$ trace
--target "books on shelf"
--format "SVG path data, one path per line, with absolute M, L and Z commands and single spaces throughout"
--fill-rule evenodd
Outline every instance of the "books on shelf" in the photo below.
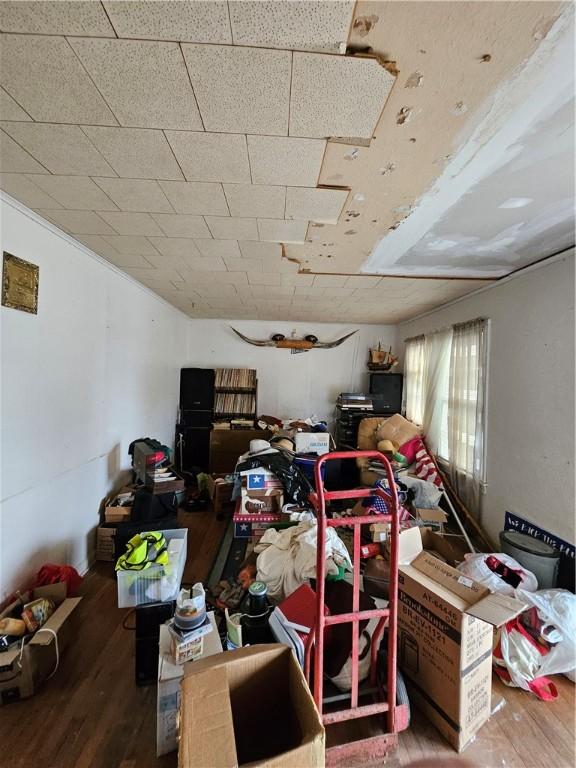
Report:
M 215 369 L 215 389 L 239 389 L 254 390 L 256 387 L 256 377 L 257 371 L 254 369 Z
M 215 398 L 214 411 L 216 415 L 219 414 L 250 415 L 255 414 L 256 408 L 256 394 L 227 393 L 217 392 Z

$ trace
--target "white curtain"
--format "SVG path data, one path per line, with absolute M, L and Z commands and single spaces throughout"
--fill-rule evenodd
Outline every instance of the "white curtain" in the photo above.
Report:
M 422 424 L 426 438 L 427 445 L 434 453 L 443 457 L 447 457 L 446 422 L 448 384 L 450 367 L 450 355 L 452 336 L 452 328 L 436 332 L 425 337 L 424 362 L 424 377 L 423 386 L 424 396 L 423 419 Z
M 458 495 L 471 512 L 480 515 L 481 488 L 485 478 L 484 455 L 485 429 L 485 406 L 487 342 L 487 320 L 479 319 L 454 326 L 450 357 L 447 418 L 448 434 L 448 454 L 449 472 L 452 483 Z
M 404 367 L 405 385 L 404 393 L 405 401 L 405 411 L 407 419 L 419 425 L 423 424 L 424 394 L 424 352 L 425 340 L 423 335 L 406 340 L 405 363 Z

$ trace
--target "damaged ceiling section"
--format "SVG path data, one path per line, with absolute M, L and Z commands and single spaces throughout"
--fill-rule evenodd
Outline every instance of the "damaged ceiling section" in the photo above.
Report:
M 566 89 L 573 89 L 565 42 L 571 10 L 560 2 L 394 2 L 291 0 L 111 2 L 4 2 L 0 2 L 1 55 L 0 86 L 0 189 L 191 316 L 324 321 L 399 322 L 465 294 L 513 270 L 571 244 L 569 226 L 574 194 L 566 156 L 572 152 L 572 107 Z

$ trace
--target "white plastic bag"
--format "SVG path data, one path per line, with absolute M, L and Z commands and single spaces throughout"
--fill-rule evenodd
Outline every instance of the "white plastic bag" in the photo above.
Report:
M 518 588 L 515 595 L 521 600 L 528 603 L 536 608 L 540 619 L 543 623 L 542 633 L 547 642 L 554 645 L 548 654 L 542 657 L 537 675 L 542 676 L 571 672 L 576 666 L 576 595 L 564 589 L 556 589 L 542 590 L 532 593 Z
M 510 569 L 521 572 L 521 581 L 518 588 L 531 592 L 537 591 L 538 585 L 537 578 L 532 572 L 526 569 L 513 558 L 505 553 L 495 553 L 489 554 L 482 553 L 478 554 L 466 554 L 465 559 L 458 567 L 459 571 L 488 588 L 491 592 L 503 594 L 510 596 L 514 596 L 514 588 L 489 568 L 486 562 L 487 558 L 492 557 L 497 559 Z

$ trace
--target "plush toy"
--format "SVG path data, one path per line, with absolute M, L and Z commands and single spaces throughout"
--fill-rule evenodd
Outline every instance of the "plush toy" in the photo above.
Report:
M 382 453 L 386 455 L 387 454 L 392 455 L 397 452 L 398 448 L 391 440 L 386 439 L 378 440 L 377 446 L 377 450 Z

